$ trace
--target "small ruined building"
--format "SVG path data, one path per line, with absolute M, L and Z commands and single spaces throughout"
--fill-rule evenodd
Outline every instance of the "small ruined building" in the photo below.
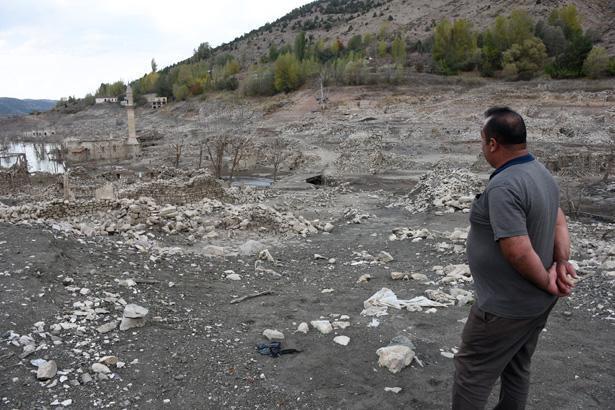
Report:
M 145 94 L 144 97 L 148 103 L 149 104 L 150 104 L 152 109 L 157 109 L 162 107 L 166 105 L 167 103 L 167 97 L 160 97 L 155 94 Z
M 97 97 L 95 98 L 95 102 L 96 104 L 107 103 L 116 103 L 118 102 L 118 98 L 116 97 Z
M 56 131 L 53 129 L 44 129 L 40 130 L 33 130 L 25 132 L 22 134 L 24 138 L 36 138 L 52 136 L 56 134 Z
M 140 146 L 136 136 L 136 132 L 135 117 L 133 101 L 133 95 L 131 87 L 127 86 L 126 92 L 127 102 L 126 107 L 128 127 L 128 135 L 126 139 L 115 139 L 111 138 L 92 140 L 82 140 L 75 138 L 70 138 L 65 140 L 66 156 L 67 160 L 73 162 L 81 162 L 93 160 L 112 160 L 134 158 L 140 153 Z
M 126 140 L 120 139 L 85 140 L 65 139 L 66 153 L 66 160 L 73 162 L 81 162 L 93 160 L 101 160 L 124 159 L 131 157 L 132 151 Z
M 30 177 L 26 155 L 22 153 L 7 153 L 3 154 L 0 154 L 0 194 L 3 195 L 9 194 L 15 190 L 30 184 Z

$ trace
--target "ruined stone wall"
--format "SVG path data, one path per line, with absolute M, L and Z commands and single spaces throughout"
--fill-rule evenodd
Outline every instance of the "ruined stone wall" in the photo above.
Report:
M 582 152 L 578 153 L 562 153 L 554 155 L 545 155 L 540 158 L 549 170 L 561 176 L 582 176 L 599 175 L 605 172 L 611 154 L 608 152 Z
M 69 217 L 76 217 L 91 214 L 97 212 L 106 212 L 120 207 L 120 203 L 116 201 L 76 201 L 72 202 L 60 200 L 56 200 L 47 203 L 43 206 L 31 205 L 27 205 L 11 208 L 2 215 L 2 219 L 15 222 L 21 218 L 28 220 L 35 218 L 46 219 L 61 219 Z
M 153 198 L 158 204 L 171 204 L 180 205 L 197 202 L 204 198 L 217 199 L 223 199 L 227 196 L 221 182 L 210 176 L 197 176 L 186 182 L 170 180 L 155 181 L 141 184 L 129 188 L 119 193 L 119 198 L 137 199 L 141 197 L 148 197 Z
M 67 142 L 67 151 L 66 158 L 68 161 L 79 162 L 93 160 L 101 160 L 124 159 L 130 158 L 139 153 L 139 146 L 130 145 L 124 140 L 101 140 L 99 141 L 73 141 Z

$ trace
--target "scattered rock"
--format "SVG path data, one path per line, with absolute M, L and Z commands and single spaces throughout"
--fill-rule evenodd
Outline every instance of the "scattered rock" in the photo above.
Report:
M 402 390 L 402 388 L 400 387 L 385 387 L 384 390 L 386 392 L 392 392 L 396 394 L 400 393 Z
M 408 274 L 403 272 L 399 272 L 395 271 L 396 272 L 391 272 L 390 276 L 392 280 L 408 279 Z
M 119 360 L 118 359 L 116 356 L 103 356 L 99 361 L 99 362 L 108 366 L 112 366 L 117 364 Z
M 333 328 L 331 324 L 328 320 L 314 320 L 316 321 L 311 321 L 310 324 L 321 333 L 324 334 L 328 334 L 332 332 Z
M 415 357 L 414 344 L 406 336 L 400 335 L 392 339 L 388 346 L 378 349 L 376 353 L 380 357 L 378 362 L 380 367 L 385 367 L 392 373 L 397 373 L 409 365 Z
M 300 323 L 296 331 L 302 333 L 307 334 L 309 330 L 309 327 L 307 323 L 305 322 L 301 322 L 303 323 Z
M 138 305 L 134 304 L 129 304 L 124 307 L 123 317 L 128 318 L 136 319 L 145 317 L 148 313 L 148 309 Z
M 350 337 L 341 335 L 339 336 L 334 337 L 333 341 L 338 344 L 343 346 L 347 346 L 349 344 L 350 340 Z
M 426 275 L 419 273 L 413 273 L 409 276 L 414 280 L 419 281 L 428 281 L 428 277 Z
M 263 336 L 264 336 L 269 340 L 281 340 L 285 339 L 285 337 L 283 333 L 277 330 L 273 329 L 265 329 L 263 332 Z
M 391 254 L 385 251 L 382 251 L 378 254 L 377 259 L 377 260 L 383 263 L 387 263 L 393 261 L 394 259 Z
M 101 373 L 106 374 L 111 373 L 111 371 L 105 364 L 99 363 L 94 363 L 93 365 L 92 363 L 91 370 L 95 373 Z
M 117 328 L 119 322 L 117 321 L 110 321 L 101 325 L 96 329 L 99 333 L 104 334 L 109 332 Z
M 241 280 L 241 276 L 239 274 L 235 273 L 231 273 L 231 274 L 226 275 L 226 279 L 233 281 L 239 281 Z
M 358 278 L 357 283 L 366 283 L 373 278 L 372 277 L 370 274 L 363 274 Z
M 40 365 L 37 370 L 37 379 L 43 381 L 48 380 L 54 378 L 57 372 L 57 365 L 54 360 L 50 360 Z

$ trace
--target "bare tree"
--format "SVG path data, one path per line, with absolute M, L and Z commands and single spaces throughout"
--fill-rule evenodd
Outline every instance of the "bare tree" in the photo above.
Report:
M 217 104 L 200 110 L 199 116 L 204 132 L 204 138 L 202 142 L 206 150 L 211 166 L 212 172 L 216 178 L 221 178 L 224 168 L 226 155 L 229 155 L 229 180 L 231 181 L 237 170 L 241 161 L 253 146 L 251 134 L 251 129 L 254 112 L 248 109 L 245 105 L 235 104 L 231 105 L 223 104 Z
M 185 140 L 183 136 L 182 138 L 171 144 L 174 154 L 174 167 L 179 168 L 180 161 L 182 156 L 182 152 L 184 147 L 184 142 Z
M 329 99 L 329 95 L 328 90 L 326 86 L 331 76 L 331 69 L 327 66 L 323 66 L 320 71 L 317 81 L 317 87 L 316 98 L 319 104 L 322 111 L 326 110 Z
M 615 163 L 615 132 L 611 131 L 614 133 L 611 137 L 609 154 L 607 158 L 605 166 L 605 171 L 602 180 L 603 183 L 608 183 L 609 179 L 614 167 Z
M 263 153 L 264 158 L 270 163 L 273 169 L 273 182 L 277 181 L 277 177 L 281 166 L 291 153 L 289 149 L 290 142 L 283 138 L 279 137 L 275 137 L 267 143 L 262 147 Z

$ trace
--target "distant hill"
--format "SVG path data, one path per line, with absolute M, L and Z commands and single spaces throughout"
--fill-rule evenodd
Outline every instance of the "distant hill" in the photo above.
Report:
M 44 99 L 39 100 L 29 99 L 19 99 L 7 97 L 0 97 L 0 117 L 3 117 L 17 115 L 26 115 L 36 111 L 40 112 L 47 111 L 54 107 L 57 101 Z
M 527 10 L 536 21 L 547 18 L 553 9 L 569 4 L 574 4 L 578 9 L 584 29 L 591 29 L 598 37 L 597 45 L 604 46 L 611 56 L 615 51 L 615 0 L 360 0 L 318 0 L 302 6 L 273 22 L 269 23 L 217 48 L 216 52 L 231 52 L 244 63 L 257 61 L 273 43 L 279 47 L 285 44 L 292 44 L 297 33 L 304 30 L 308 37 L 329 41 L 339 38 L 346 43 L 354 34 L 377 33 L 385 27 L 390 31 L 399 31 L 411 41 L 422 40 L 432 35 L 436 22 L 446 18 L 452 19 L 463 18 L 470 20 L 478 29 L 483 29 L 491 24 L 498 14 L 507 14 L 515 8 Z

